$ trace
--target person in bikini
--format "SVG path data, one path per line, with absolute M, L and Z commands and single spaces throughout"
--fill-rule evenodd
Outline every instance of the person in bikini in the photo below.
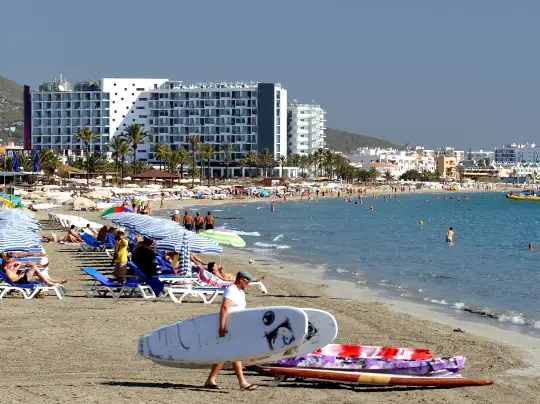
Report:
M 196 216 L 194 219 L 195 228 L 197 235 L 203 228 L 204 224 L 204 220 L 202 216 L 201 217 L 199 211 L 198 213 L 197 211 Z
M 183 224 L 185 229 L 188 230 L 192 231 L 193 229 L 193 218 L 189 213 L 187 210 L 183 218 Z
M 207 213 L 207 217 L 206 215 L 205 220 L 206 230 L 210 230 L 215 228 L 215 220 L 210 211 L 208 212 Z
M 207 270 L 222 280 L 227 281 L 234 281 L 236 278 L 236 276 L 232 274 L 223 271 L 223 267 L 218 268 L 215 262 L 209 262 L 208 264 L 208 268 Z M 257 279 L 253 278 L 251 282 L 256 282 L 260 281 L 264 279 L 264 276 Z
M 39 265 L 35 264 L 19 262 L 13 260 L 10 254 L 3 253 L 0 256 L 2 260 L 1 266 L 8 279 L 13 283 L 22 284 L 28 284 L 41 281 L 49 286 L 53 286 L 57 284 L 63 284 L 67 282 L 67 279 L 60 281 L 51 278 L 39 270 Z

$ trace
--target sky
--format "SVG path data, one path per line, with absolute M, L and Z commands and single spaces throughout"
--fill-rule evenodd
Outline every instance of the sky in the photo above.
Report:
M 489 148 L 511 142 L 540 142 L 540 78 L 540 1 L 464 0 L 441 1 L 419 0 L 334 0 L 274 0 L 270 1 L 228 0 L 91 0 L 0 0 L 0 74 L 34 88 L 61 72 L 71 81 L 116 77 L 162 77 L 186 82 L 223 81 L 247 81 L 278 82 L 289 91 L 289 100 L 320 104 L 327 112 L 327 126 L 381 138 L 401 144 L 423 145 L 429 148 L 448 146 L 469 149 Z

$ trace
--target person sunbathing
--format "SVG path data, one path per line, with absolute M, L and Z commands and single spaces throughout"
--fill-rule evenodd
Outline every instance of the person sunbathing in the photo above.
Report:
M 218 268 L 215 262 L 209 262 L 208 264 L 208 268 L 207 270 L 222 280 L 227 281 L 235 281 L 236 277 L 236 275 L 231 274 L 224 271 L 223 270 L 223 266 Z M 264 279 L 264 276 L 257 279 L 254 279 L 251 281 L 256 282 L 260 281 Z
M 103 226 L 98 232 L 96 237 L 97 241 L 104 242 L 106 241 L 107 230 L 108 230 L 107 226 Z
M 26 263 L 15 261 L 7 254 L 1 254 L 2 262 L 1 266 L 8 279 L 13 283 L 22 284 L 29 284 L 33 282 L 38 282 L 40 281 L 50 286 L 53 286 L 57 284 L 63 284 L 67 282 L 67 279 L 60 281 L 54 279 L 39 270 L 39 264 Z
M 202 261 L 195 253 L 190 253 L 190 259 L 195 265 L 200 266 L 206 266 L 207 264 Z
M 85 231 L 87 233 L 95 237 L 97 236 L 97 234 L 92 228 L 89 222 L 86 226 Z
M 72 243 L 83 242 L 82 238 L 79 235 L 75 229 L 75 225 L 71 225 L 70 229 L 69 229 L 67 234 L 64 238 L 59 241 L 63 242 L 67 242 Z

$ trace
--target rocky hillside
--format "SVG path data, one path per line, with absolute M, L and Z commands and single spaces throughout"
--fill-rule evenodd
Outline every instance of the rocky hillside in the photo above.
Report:
M 326 137 L 327 147 L 330 149 L 346 153 L 361 147 L 372 147 L 404 149 L 404 147 L 382 139 L 358 134 L 335 129 L 327 128 L 326 133 Z
M 22 138 L 23 129 L 22 125 L 23 117 L 23 86 L 0 75 L 0 136 L 2 142 L 13 141 L 20 141 Z

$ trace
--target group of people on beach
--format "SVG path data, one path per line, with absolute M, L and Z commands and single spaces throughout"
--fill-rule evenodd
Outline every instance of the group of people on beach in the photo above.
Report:
M 203 218 L 198 211 L 196 212 L 196 216 L 192 217 L 188 211 L 185 211 L 183 218 L 181 218 L 179 210 L 175 210 L 173 215 L 171 216 L 171 220 L 183 225 L 185 229 L 191 231 L 195 230 L 197 234 L 204 229 L 205 230 L 211 230 L 215 228 L 215 219 L 212 215 L 210 211 L 207 212 L 207 216 Z

